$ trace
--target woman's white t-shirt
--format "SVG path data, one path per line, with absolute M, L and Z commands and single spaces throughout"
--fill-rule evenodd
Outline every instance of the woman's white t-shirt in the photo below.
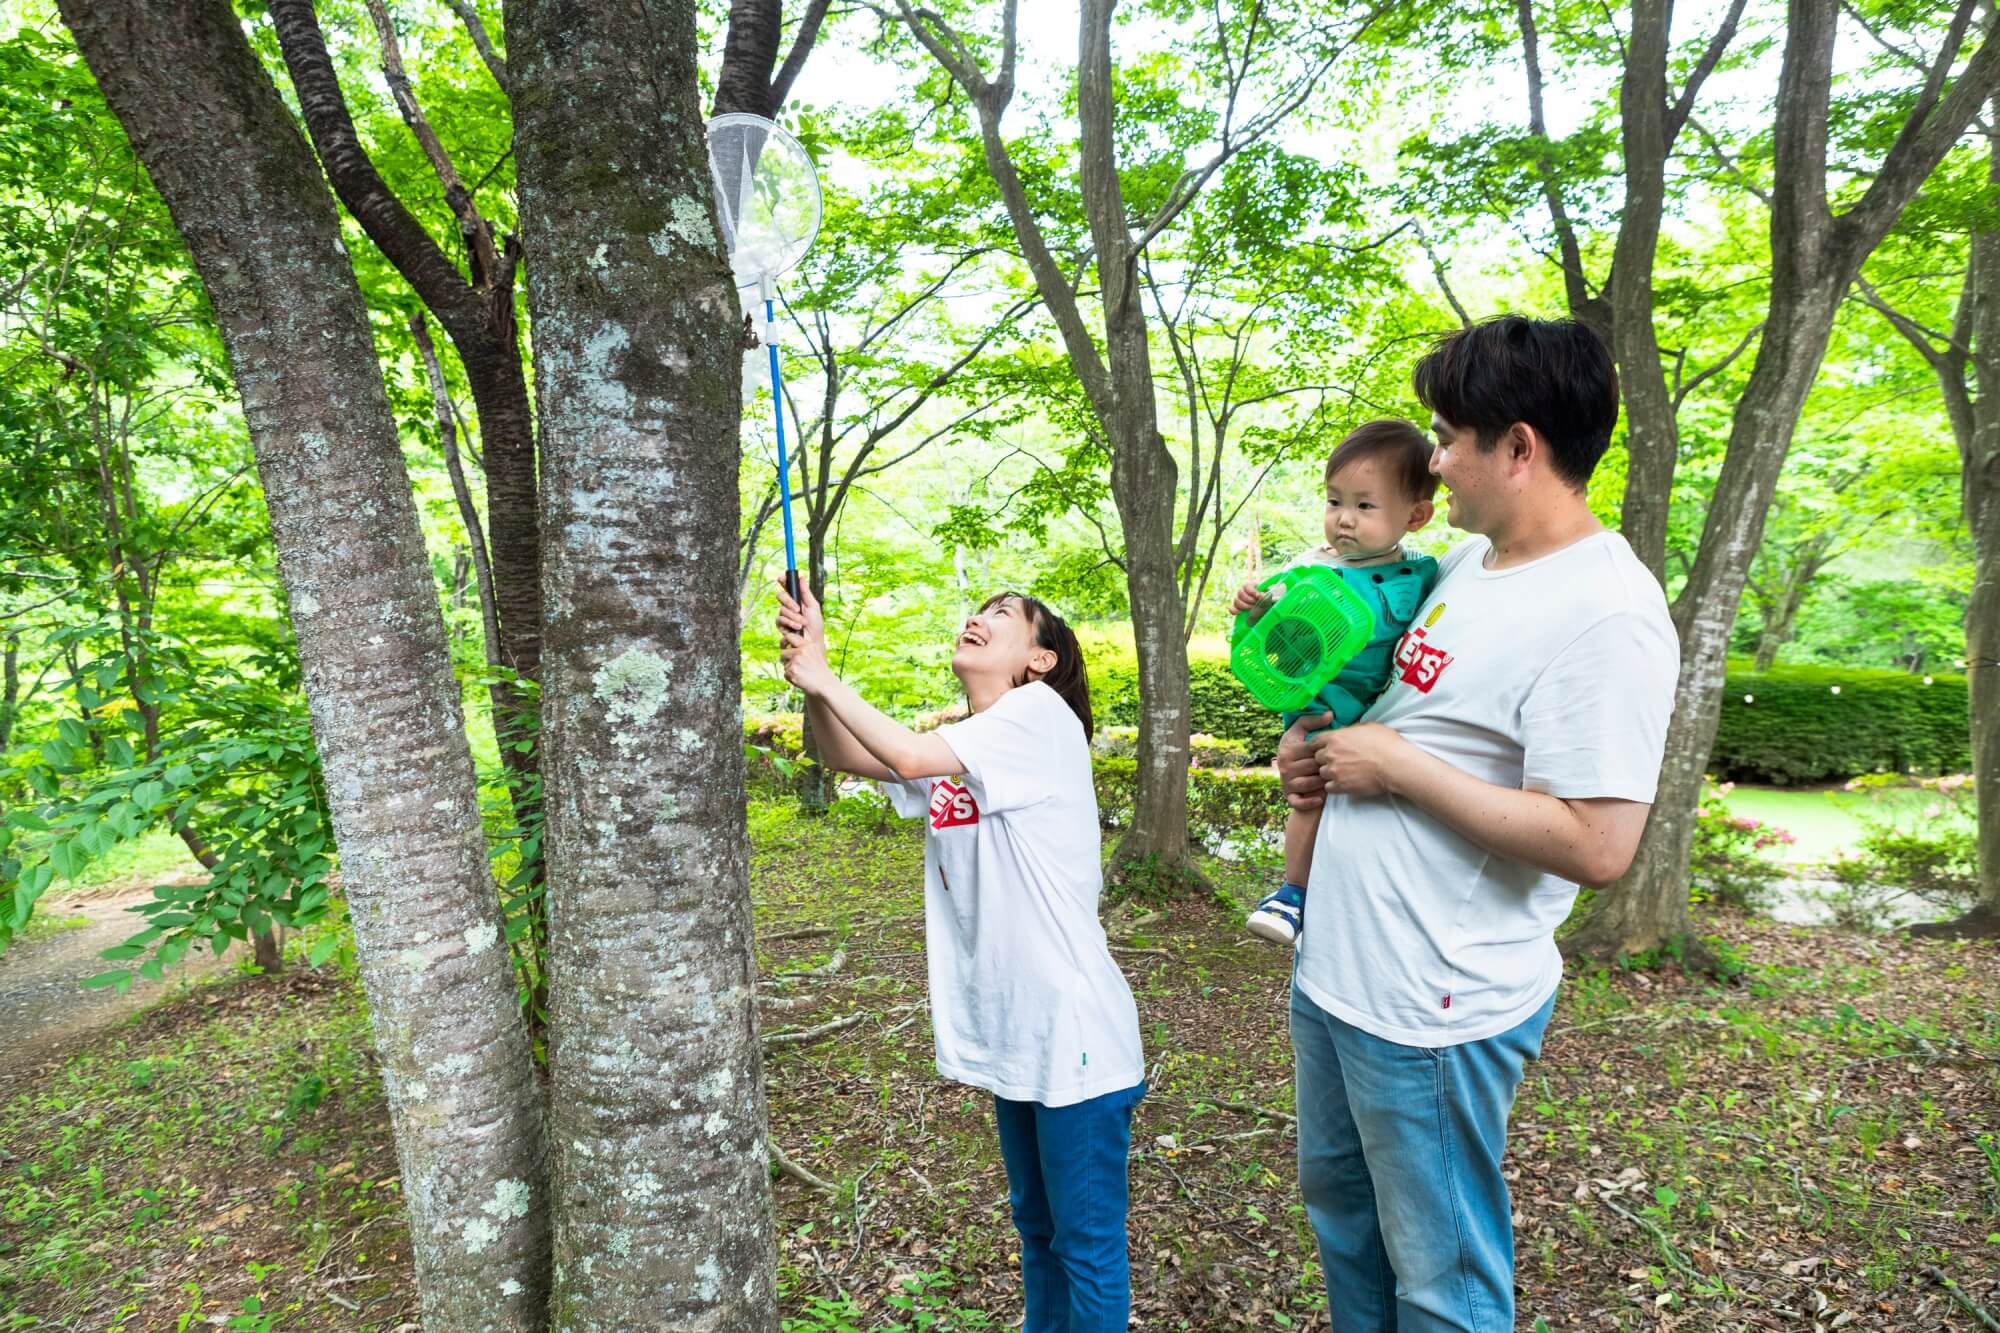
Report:
M 1487 782 L 1562 797 L 1653 801 L 1679 668 L 1679 644 L 1660 585 L 1619 535 L 1603 531 L 1525 565 L 1487 569 L 1488 540 L 1469 539 L 1443 557 L 1438 583 L 1399 643 L 1391 682 L 1361 720 L 1387 725 L 1418 747 Z M 1575 902 L 1577 885 L 1529 864 L 1495 856 L 1417 806 L 1398 798 L 1328 797 L 1315 842 L 1295 984 L 1314 1003 L 1348 1023 L 1392 1042 L 1430 1048 L 1476 1041 L 1506 1031 L 1540 1009 L 1561 980 L 1562 963 L 1552 936 Z
M 1127 983 L 1111 955 L 1097 913 L 1102 886 L 1100 830 L 1087 741 L 1077 718 L 1055 690 L 1035 682 L 1011 690 L 983 712 L 938 729 L 965 770 L 957 777 L 885 782 L 884 789 L 899 815 L 926 818 L 925 890 L 930 1000 L 939 1074 L 1009 1099 L 1063 1107 L 1137 1085 L 1144 1071 L 1136 1008 Z

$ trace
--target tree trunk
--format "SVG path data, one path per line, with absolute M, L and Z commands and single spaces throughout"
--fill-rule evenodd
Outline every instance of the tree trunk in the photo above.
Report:
M 515 247 L 497 248 L 490 228 L 462 187 L 447 190 L 474 262 L 469 282 L 380 177 L 355 130 L 311 0 L 272 0 L 270 15 L 313 144 L 342 203 L 440 322 L 458 353 L 474 400 L 483 452 L 499 661 L 525 679 L 540 680 L 542 605 L 534 429 L 514 312 Z M 507 689 L 494 726 L 504 736 L 534 733 L 533 705 L 523 692 Z M 518 779 L 535 772 L 535 755 L 503 745 L 502 756 Z
M 1972 235 L 1968 272 L 1954 329 L 1954 344 L 1940 352 L 1928 346 L 1922 335 L 1912 337 L 1938 374 L 1962 457 L 1964 509 L 1975 543 L 1975 578 L 1966 618 L 1966 663 L 1969 682 L 1974 791 L 1978 832 L 1979 900 L 1971 911 L 1956 920 L 1914 928 L 1912 934 L 2000 937 L 2000 230 L 1989 218 Z M 2000 189 L 2000 131 L 1989 128 L 1988 184 Z M 1907 338 L 1917 331 L 1899 324 Z M 2000 97 L 1988 110 L 2000 113 Z
M 1118 845 L 1116 860 L 1126 875 L 1164 876 L 1168 883 L 1195 879 L 1189 853 L 1186 808 L 1191 706 L 1183 608 L 1176 572 L 1173 526 L 1178 467 L 1158 428 L 1156 395 L 1137 269 L 1116 162 L 1110 40 L 1114 0 L 1085 0 L 1081 6 L 1077 82 L 1081 137 L 1080 167 L 1085 205 L 1097 251 L 1108 372 L 1092 405 L 1111 446 L 1111 492 L 1120 520 L 1137 659 L 1140 717 L 1134 819 Z
M 1796 620 L 1805 596 L 1824 561 L 1824 552 L 1800 552 L 1786 571 L 1779 595 L 1768 604 L 1754 660 L 1754 670 L 1761 673 L 1773 669 L 1779 652 L 1793 637 Z M 1832 544 L 1829 537 L 1814 538 L 1810 545 L 1823 548 Z
M 1682 941 L 1696 962 L 1705 962 L 1705 952 L 1693 943 L 1688 890 L 1688 860 L 1702 783 L 1719 718 L 1729 639 L 1749 565 L 1758 545 L 1769 503 L 1801 410 L 1826 345 L 1843 283 L 1837 288 L 1774 291 L 1772 319 L 1751 378 L 1734 418 L 1726 456 L 1695 565 L 1674 611 L 1681 639 L 1681 665 L 1657 793 L 1632 867 L 1620 881 L 1599 893 L 1585 922 L 1563 942 L 1566 954 L 1605 961 Z
M 1975 520 L 1976 577 L 1967 617 L 1967 647 L 1980 882 L 1980 900 L 1966 916 L 1915 933 L 1990 937 L 2000 936 L 2000 375 L 1993 374 L 2000 341 L 1986 341 L 1987 335 L 2000 335 L 2000 273 L 1996 273 L 1992 289 L 1983 297 L 1988 318 L 1981 328 L 1982 384 L 1978 402 L 1981 418 L 1974 454 L 1968 458 L 1969 490 L 1976 492 Z M 2000 234 L 1988 235 L 1987 267 L 2000 271 Z
M 711 114 L 748 113 L 775 120 L 816 40 L 830 0 L 809 0 L 784 63 L 774 70 L 782 35 L 783 7 L 779 0 L 731 0 L 722 62 Z
M 1808 392 L 1821 364 L 1835 315 L 1862 264 L 2000 80 L 2000 46 L 1986 40 L 1945 95 L 1943 74 L 1955 57 L 1974 0 L 1965 0 L 1931 79 L 1862 199 L 1843 215 L 1830 212 L 1826 191 L 1827 123 L 1838 8 L 1827 0 L 1791 0 L 1777 101 L 1772 212 L 1772 284 L 1768 317 L 1750 378 L 1735 410 L 1725 460 L 1711 503 L 1696 560 L 1674 609 L 1683 657 L 1658 790 L 1633 866 L 1621 880 L 1598 895 L 1589 917 L 1564 942 L 1573 956 L 1604 960 L 1690 938 L 1687 871 L 1695 810 L 1720 713 L 1729 638 L 1779 475 Z
M 1053 318 L 1112 458 L 1111 491 L 1119 516 L 1137 651 L 1140 715 L 1135 819 L 1116 851 L 1117 869 L 1188 886 L 1200 881 L 1187 855 L 1186 796 L 1190 719 L 1187 655 L 1173 533 L 1178 468 L 1159 431 L 1148 340 L 1137 278 L 1137 253 L 1115 161 L 1110 33 L 1115 0 L 1085 0 L 1080 14 L 1077 82 L 1083 203 L 1092 234 L 1103 309 L 1105 349 L 1101 355 L 1084 320 L 1072 282 L 1052 254 L 1001 132 L 1001 118 L 1014 92 L 1018 0 L 1009 0 L 1004 10 L 1001 66 L 992 80 L 982 74 L 963 39 L 949 33 L 936 14 L 900 0 L 899 9 L 910 30 L 967 94 L 977 110 L 983 154 L 1042 302 Z
M 63 17 L 168 206 L 206 285 L 241 391 L 290 606 L 397 1145 L 425 1325 L 432 1330 L 540 1329 L 547 1251 L 540 1106 L 485 857 L 476 790 L 436 596 L 361 297 L 340 241 L 337 215 L 305 146 L 226 0 L 64 0 Z
M 9 631 L 4 640 L 4 649 L 0 651 L 0 753 L 9 747 L 19 701 L 19 673 L 18 669 L 19 633 Z
M 1664 583 L 1666 534 L 1678 453 L 1677 413 L 1664 373 L 1654 322 L 1653 276 L 1665 199 L 1665 166 L 1669 148 L 1667 67 L 1671 0 L 1633 0 L 1631 33 L 1620 97 L 1626 194 L 1608 287 L 1614 353 L 1624 398 L 1628 471 L 1620 518 L 1621 533 L 1655 577 Z
M 529 287 L 545 471 L 547 685 L 544 740 L 551 941 L 550 1050 L 556 1222 L 552 1326 L 559 1329 L 775 1330 L 775 1260 L 747 871 L 735 578 L 741 315 L 716 225 L 698 97 L 693 0 L 634 7 L 576 0 L 518 0 L 505 9 L 523 226 L 534 260 Z

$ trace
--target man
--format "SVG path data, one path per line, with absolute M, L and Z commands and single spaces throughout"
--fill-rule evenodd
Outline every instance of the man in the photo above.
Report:
M 1417 364 L 1414 381 L 1438 439 L 1431 466 L 1449 490 L 1448 521 L 1473 535 L 1442 558 L 1439 582 L 1399 644 L 1392 683 L 1357 726 L 1304 739 L 1322 720 L 1300 719 L 1280 744 L 1279 767 L 1294 806 L 1323 805 L 1292 996 L 1301 1186 L 1341 1331 L 1505 1333 L 1514 1328 L 1512 1208 L 1501 1170 L 1507 1122 L 1524 1063 L 1538 1054 L 1563 968 L 1553 938 L 1581 883 L 1607 884 L 1628 868 L 1651 806 L 1678 672 L 1678 643 L 1660 586 L 1617 534 L 1605 530 L 1586 505 L 1585 483 L 1607 447 L 1617 416 L 1616 376 L 1603 343 L 1579 323 L 1504 317 L 1450 335 Z

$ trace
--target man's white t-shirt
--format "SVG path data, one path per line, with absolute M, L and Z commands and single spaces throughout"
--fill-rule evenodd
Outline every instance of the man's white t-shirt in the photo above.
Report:
M 1136 1008 L 1129 987 L 1111 955 L 1097 914 L 1102 885 L 1100 830 L 1088 746 L 1080 721 L 1056 692 L 1039 681 L 1012 689 L 984 711 L 938 730 L 965 769 L 961 776 L 882 784 L 899 815 L 927 818 L 925 867 L 926 931 L 931 1009 L 939 1074 L 1013 1100 L 1061 1107 L 1133 1087 L 1144 1077 Z
M 1619 534 L 1603 531 L 1527 564 L 1488 570 L 1486 538 L 1464 541 L 1442 558 L 1438 583 L 1399 644 L 1390 684 L 1362 719 L 1388 725 L 1414 744 L 1488 783 L 1564 797 L 1653 801 L 1679 668 L 1679 647 L 1662 589 Z M 1406 800 L 1333 796 L 1327 800 L 1314 849 L 1296 984 L 1322 1010 L 1388 1041 L 1431 1048 L 1480 1040 L 1508 1030 L 1536 1012 L 1558 986 L 1563 966 L 1552 935 L 1572 908 L 1578 885 L 1527 864 L 1495 856 Z

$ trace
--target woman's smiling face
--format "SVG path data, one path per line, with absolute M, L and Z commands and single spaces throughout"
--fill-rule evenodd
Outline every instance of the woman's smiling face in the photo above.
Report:
M 957 639 L 950 667 L 963 682 L 969 673 L 1018 683 L 1046 671 L 1051 663 L 1036 664 L 1041 657 L 1054 658 L 1049 650 L 1039 647 L 1031 613 L 1017 599 L 1004 597 L 993 600 L 967 619 Z

